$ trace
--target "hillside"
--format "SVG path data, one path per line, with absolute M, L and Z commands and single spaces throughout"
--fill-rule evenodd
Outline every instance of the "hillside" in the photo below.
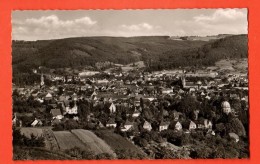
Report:
M 224 59 L 236 59 L 247 58 L 248 56 L 247 35 L 236 35 L 234 36 L 230 36 L 212 42 L 208 42 L 208 43 L 198 48 L 191 48 L 183 50 L 168 51 L 162 54 L 159 58 L 158 62 L 153 62 L 152 65 L 153 69 L 157 70 L 158 69 L 168 69 L 177 67 L 182 66 L 182 67 L 189 66 L 195 66 L 199 67 L 204 66 L 214 66 L 216 62 L 221 60 Z
M 150 66 L 154 69 L 161 69 L 160 67 L 171 68 L 179 66 L 208 65 L 214 64 L 217 60 L 225 58 L 234 58 L 247 57 L 247 35 L 238 35 L 236 36 L 230 36 L 214 41 L 188 40 L 173 40 L 166 36 L 128 37 L 90 37 L 70 38 L 54 40 L 30 41 L 31 42 L 19 41 L 13 41 L 12 49 L 13 61 L 12 60 L 14 73 L 19 72 L 27 72 L 33 68 L 44 66 L 50 68 L 61 68 L 70 67 L 75 68 L 89 66 L 95 66 L 95 63 L 107 61 L 120 64 L 127 64 L 138 61 L 145 61 L 145 64 Z M 157 64 L 161 60 L 161 66 Z
M 126 157 L 128 159 L 139 159 L 147 158 L 147 156 L 143 151 L 128 140 L 120 135 L 112 132 L 109 130 L 98 130 L 94 131 L 95 134 L 106 142 L 117 154 L 119 159 L 124 159 L 122 156 Z
M 157 56 L 157 54 L 168 51 L 178 49 L 183 49 L 195 47 L 199 47 L 206 42 L 200 41 L 183 41 L 183 42 L 171 40 L 166 36 L 156 37 L 132 37 L 128 38 L 120 37 L 93 37 L 71 38 L 55 40 L 29 42 L 17 41 L 13 41 L 13 53 L 12 51 L 13 59 L 13 65 L 14 71 L 17 69 L 21 70 L 22 69 L 26 71 L 31 68 L 40 66 L 45 66 L 49 68 L 53 68 L 76 67 L 89 65 L 93 66 L 97 62 L 109 61 L 115 63 L 126 64 L 142 60 L 148 56 Z
M 70 131 L 53 131 L 49 128 L 21 127 L 18 132 L 30 139 L 32 134 L 36 137 L 43 137 L 45 145 L 41 147 L 21 147 L 21 145 L 14 145 L 14 159 L 18 160 L 21 159 L 73 159 L 77 156 L 74 156 L 73 152 L 77 150 L 85 153 L 85 156 L 79 158 L 86 159 L 94 159 L 102 156 L 106 154 L 115 159 L 121 159 L 125 158 L 134 159 L 141 159 L 146 158 L 146 154 L 139 148 L 125 138 L 115 133 L 110 130 L 96 130 L 92 132 L 88 130 L 80 129 L 74 129 Z M 23 148 L 24 152 L 20 151 Z M 42 153 L 42 156 L 38 155 Z M 86 156 L 90 154 L 92 156 Z

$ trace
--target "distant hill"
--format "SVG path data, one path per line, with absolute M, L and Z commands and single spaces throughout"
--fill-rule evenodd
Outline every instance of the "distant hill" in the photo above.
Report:
M 207 41 L 219 39 L 224 38 L 229 36 L 233 36 L 230 34 L 218 34 L 220 35 L 205 36 L 182 36 L 184 37 L 178 36 L 172 36 L 171 39 L 174 40 L 196 40 Z
M 247 58 L 248 56 L 248 47 L 247 42 L 248 40 L 247 35 L 233 35 L 235 36 L 230 36 L 213 41 L 208 42 L 200 47 L 190 48 L 183 50 L 179 50 L 169 51 L 162 53 L 157 61 L 158 62 L 154 62 L 150 65 L 152 65 L 153 69 L 161 69 L 163 66 L 163 69 L 167 69 L 182 66 L 195 66 L 199 67 L 204 66 L 211 66 L 215 65 L 216 62 L 222 59 L 234 59 Z
M 213 41 L 189 40 L 173 40 L 166 36 L 155 36 L 133 37 L 88 37 L 70 38 L 53 40 L 31 41 L 13 41 L 12 50 L 13 61 L 12 61 L 14 73 L 23 72 L 27 72 L 33 68 L 37 68 L 40 66 L 44 66 L 50 68 L 61 68 L 70 67 L 74 68 L 88 66 L 95 66 L 95 63 L 107 61 L 120 64 L 127 64 L 138 61 L 145 61 L 146 66 L 149 66 L 154 69 L 171 68 L 179 66 L 198 65 L 212 65 L 217 60 L 225 58 L 234 58 L 247 57 L 247 35 L 236 35 Z M 159 60 L 161 63 L 157 64 Z

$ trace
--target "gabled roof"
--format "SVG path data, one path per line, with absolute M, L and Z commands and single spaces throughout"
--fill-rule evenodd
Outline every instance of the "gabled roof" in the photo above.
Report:
M 59 101 L 65 101 L 66 99 L 67 98 L 63 95 L 62 95 L 60 96 L 59 97 Z
M 191 121 L 190 122 L 190 126 L 193 125 L 197 126 L 196 125 L 195 122 Z
M 229 136 L 235 139 L 239 139 L 239 136 L 235 133 L 229 133 Z
M 96 96 L 97 95 L 96 91 L 94 91 L 91 96 Z
M 170 122 L 164 122 L 162 121 L 159 126 L 169 126 L 170 124 Z
M 193 82 L 186 82 L 186 86 L 196 86 L 198 85 Z
M 54 116 L 52 117 L 55 117 L 59 115 L 62 115 L 60 109 L 56 108 L 58 109 L 51 109 L 50 113 Z
M 47 93 L 45 97 L 48 98 L 52 98 L 52 95 L 49 93 Z
M 133 125 L 133 122 L 131 122 L 128 120 L 127 119 L 124 125 Z
M 147 121 L 145 121 L 143 125 L 144 126 L 150 126 L 152 124 Z
M 176 124 L 178 123 L 182 124 L 178 121 L 171 121 L 169 127 L 169 128 L 174 129 L 175 129 Z
M 110 118 L 107 123 L 108 124 L 116 124 L 114 119 L 112 118 Z

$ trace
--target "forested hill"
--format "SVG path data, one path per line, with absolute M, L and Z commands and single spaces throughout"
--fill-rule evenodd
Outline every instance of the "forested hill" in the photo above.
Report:
M 159 57 L 159 59 L 151 64 L 154 70 L 155 69 L 168 69 L 177 67 L 182 66 L 212 66 L 218 61 L 222 59 L 232 59 L 247 58 L 248 56 L 248 39 L 247 35 L 232 35 L 234 36 L 229 36 L 225 38 L 219 39 L 205 44 L 200 47 L 190 48 L 183 50 L 179 50 L 163 52 Z
M 49 68 L 80 67 L 89 65 L 94 66 L 96 62 L 100 62 L 109 61 L 114 63 L 125 64 L 142 60 L 154 69 L 171 68 L 180 66 L 199 65 L 213 65 L 217 60 L 225 58 L 236 58 L 247 57 L 247 35 L 235 35 L 213 41 L 173 40 L 166 36 L 156 36 L 134 37 L 88 37 L 70 38 L 54 40 L 30 41 L 13 41 L 12 49 L 13 61 L 13 70 L 16 72 L 26 72 L 39 66 L 45 66 Z

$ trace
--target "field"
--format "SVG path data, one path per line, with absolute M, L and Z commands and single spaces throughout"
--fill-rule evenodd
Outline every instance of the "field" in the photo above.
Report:
M 95 134 L 106 142 L 114 151 L 117 150 L 128 150 L 132 152 L 134 152 L 144 155 L 146 154 L 140 149 L 132 143 L 126 139 L 119 135 L 112 132 L 108 130 L 98 130 L 94 132 L 96 133 Z
M 14 147 L 13 152 L 14 150 L 13 159 L 16 160 L 64 160 L 73 159 L 73 158 L 66 154 L 62 152 L 58 151 L 52 151 L 41 148 L 23 148 L 22 150 L 16 147 Z
M 41 130 L 43 130 L 43 135 L 45 139 L 45 148 L 49 150 L 53 150 L 54 151 L 59 150 L 59 146 L 54 135 L 52 130 L 50 129 L 46 128 Z
M 229 60 L 221 60 L 215 63 L 216 67 L 220 70 L 227 70 L 233 72 L 243 73 L 247 72 L 248 64 L 248 62 L 246 58 L 241 58 L 243 59 Z
M 23 134 L 28 137 L 30 137 L 32 133 L 36 136 L 43 136 L 45 139 L 45 146 L 46 150 L 50 150 L 52 151 L 72 149 L 72 148 L 77 147 L 83 150 L 90 151 L 97 155 L 98 154 L 107 153 L 113 155 L 115 158 L 116 156 L 112 148 L 104 141 L 98 137 L 92 132 L 87 130 L 80 129 L 76 129 L 71 131 L 52 131 L 51 129 L 47 128 L 21 128 L 21 134 Z
M 98 137 L 92 132 L 87 130 L 79 129 L 74 130 L 70 131 L 81 140 L 90 150 L 96 154 L 106 153 L 110 154 L 114 154 L 113 150 L 110 147 L 110 146 Z
M 56 131 L 54 132 L 53 132 L 56 139 L 58 143 L 60 150 L 73 149 L 71 148 L 78 147 L 82 149 L 82 150 L 86 150 L 86 147 L 85 146 L 75 135 L 68 131 Z
M 32 134 L 37 137 L 42 136 L 43 136 L 43 130 L 39 128 L 24 127 L 20 129 L 21 133 L 22 134 L 29 138 L 31 137 L 31 133 Z
M 123 71 L 123 72 L 127 72 L 136 68 L 141 68 L 145 67 L 144 62 L 143 61 L 139 61 L 137 62 L 131 63 L 127 65 L 121 67 Z

